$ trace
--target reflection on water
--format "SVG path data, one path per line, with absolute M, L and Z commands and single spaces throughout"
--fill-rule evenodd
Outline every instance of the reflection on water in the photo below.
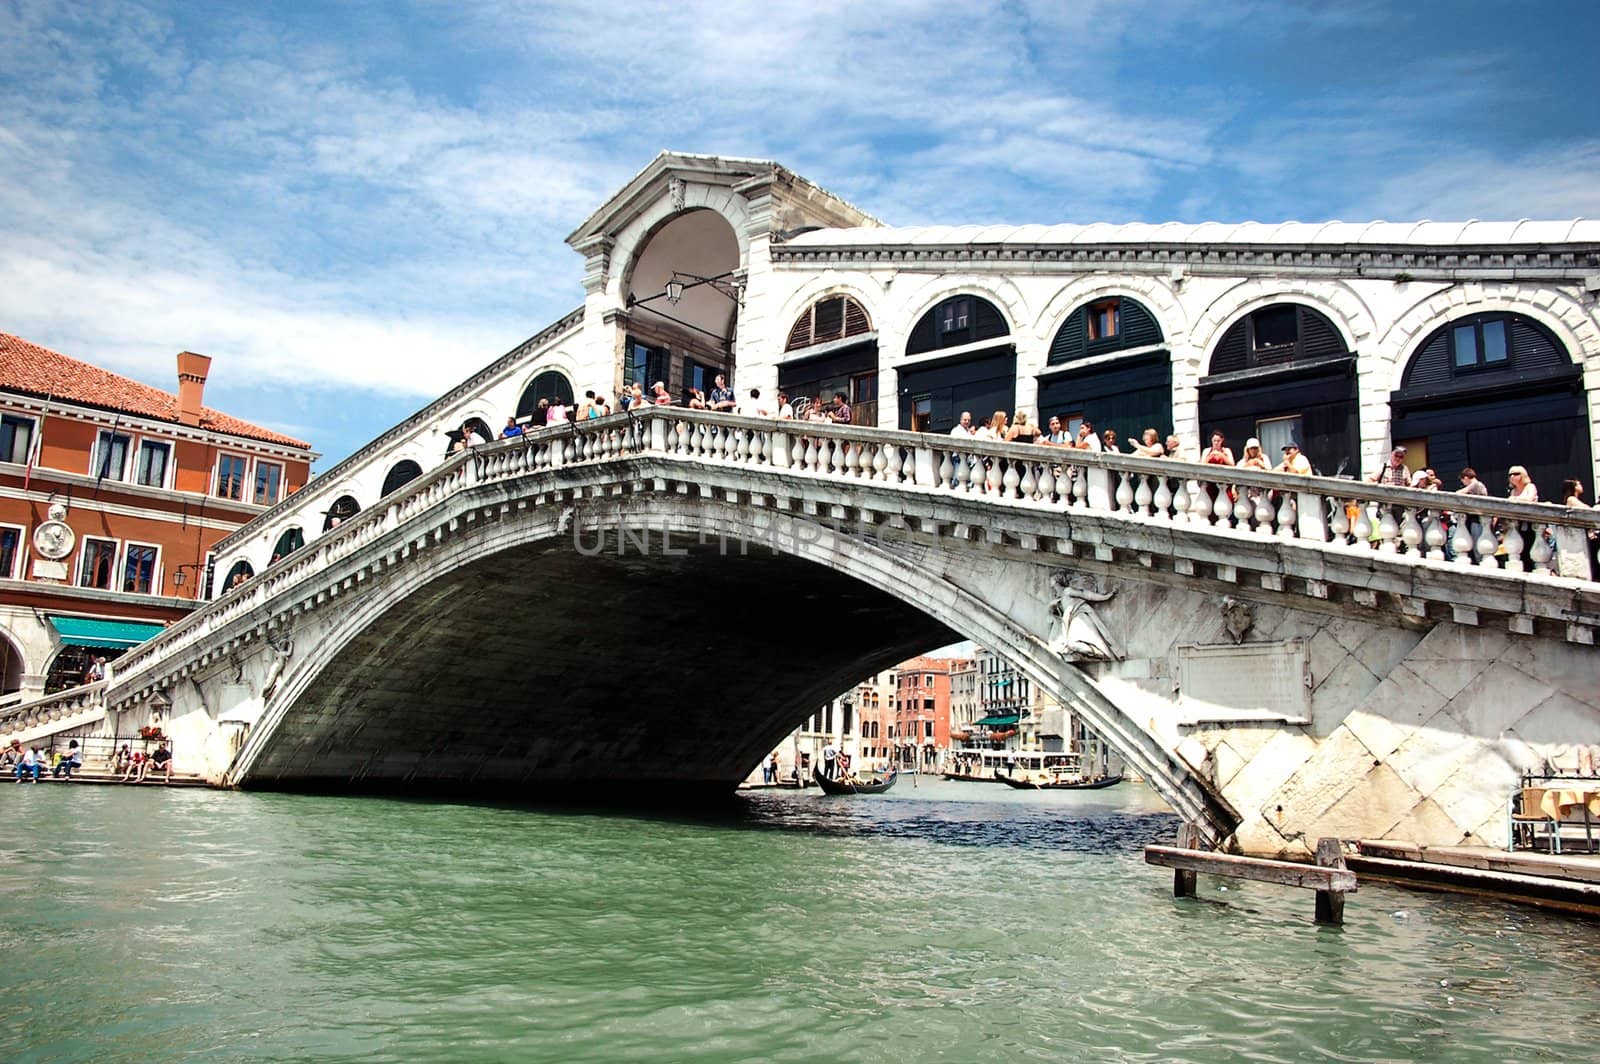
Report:
M 517 1060 L 1149 1060 L 1591 1060 L 1600 1019 L 1600 933 L 1593 924 L 1496 903 L 1367 886 L 1350 899 L 1344 930 L 1315 928 L 1309 893 L 1202 877 L 1200 903 L 1172 900 L 1169 874 L 1142 864 L 1140 846 L 1170 837 L 1176 822 L 1143 787 L 1036 795 L 986 785 L 908 779 L 880 799 L 769 792 L 742 797 L 732 813 L 688 818 L 354 798 L 63 787 L 0 787 L 0 1058 L 30 1060 L 252 1059 Z

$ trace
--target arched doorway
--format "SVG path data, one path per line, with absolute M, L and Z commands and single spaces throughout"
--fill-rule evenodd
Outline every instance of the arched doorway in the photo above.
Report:
M 734 344 L 741 295 L 740 255 L 737 237 L 729 223 L 713 210 L 692 209 L 673 216 L 647 239 L 627 273 L 628 327 L 621 375 L 624 385 L 640 384 L 647 396 L 656 380 L 664 383 L 673 397 L 686 402 L 694 389 L 709 394 L 717 373 L 725 374 L 731 386 L 734 382 Z
M 387 496 L 422 475 L 422 469 L 417 462 L 407 459 L 397 463 L 389 470 L 383 483 L 381 494 Z
M 1407 447 L 1409 468 L 1433 467 L 1447 488 L 1454 488 L 1461 468 L 1474 467 L 1493 494 L 1504 494 L 1506 470 L 1513 464 L 1525 465 L 1545 501 L 1554 501 L 1563 478 L 1578 478 L 1593 493 L 1589 413 L 1581 366 L 1574 363 L 1565 346 L 1549 329 L 1526 315 L 1492 311 L 1452 319 L 1426 336 L 1408 360 L 1399 388 L 1390 395 L 1392 441 Z
M 878 340 L 866 309 L 854 297 L 833 294 L 816 300 L 793 323 L 786 343 L 784 360 L 778 367 L 778 387 L 796 404 L 830 400 L 837 392 L 845 395 L 850 405 L 854 424 L 874 425 L 878 423 Z
M 1319 474 L 1360 476 L 1360 441 L 1356 357 L 1330 318 L 1304 303 L 1280 302 L 1256 309 L 1232 325 L 1217 343 L 1211 355 L 1208 375 L 1200 380 L 1198 412 L 1203 445 L 1211 432 L 1222 431 L 1237 456 L 1246 438 L 1257 437 L 1273 465 L 1280 461 L 1282 445 L 1293 438 Z
M 1171 362 L 1159 320 L 1141 303 L 1124 295 L 1096 298 L 1074 309 L 1059 328 L 1049 348 L 1047 369 L 1038 377 L 1038 415 L 1043 428 L 1052 416 L 1060 417 L 1066 430 L 1074 434 L 1085 417 L 1099 430 L 1114 428 L 1125 439 L 1136 440 L 1144 429 L 1155 427 L 1163 440 L 1172 429 Z M 1125 356 L 1108 360 L 1104 357 L 1124 352 Z M 1092 365 L 1082 366 L 1083 360 L 1096 359 Z
M 304 546 L 305 541 L 303 532 L 299 526 L 292 526 L 283 532 L 274 545 L 270 561 L 274 563 Z
M 1015 407 L 1016 354 L 1005 317 L 993 303 L 977 295 L 964 294 L 946 298 L 925 313 L 913 327 L 906 348 L 906 356 L 930 355 L 949 349 L 949 356 L 922 359 L 899 370 L 899 428 L 945 434 L 956 424 L 963 409 L 972 413 L 975 423 L 986 420 L 998 409 L 1010 415 Z
M 22 678 L 26 670 L 26 663 L 21 650 L 5 630 L 0 630 L 0 696 L 7 695 L 20 690 L 22 686 Z
M 329 531 L 350 518 L 355 516 L 361 509 L 360 505 L 354 497 L 349 495 L 342 495 L 336 499 L 325 514 L 323 532 Z
M 536 375 L 522 393 L 516 411 L 516 416 L 519 420 L 533 416 L 539 407 L 540 400 L 551 402 L 558 400 L 569 408 L 574 402 L 573 387 L 565 374 L 555 370 L 546 370 Z M 542 427 L 537 422 L 533 427 Z

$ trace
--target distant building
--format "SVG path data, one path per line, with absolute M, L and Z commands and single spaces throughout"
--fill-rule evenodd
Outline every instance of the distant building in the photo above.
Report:
M 951 711 L 951 673 L 958 659 L 925 657 L 912 658 L 896 667 L 896 689 L 892 743 L 899 763 L 906 766 L 917 766 L 932 770 L 937 766 L 939 751 L 949 748 Z
M 177 355 L 178 389 L 166 392 L 0 332 L 0 695 L 29 697 L 81 683 L 96 657 L 114 658 L 188 612 L 212 579 L 210 549 L 217 541 L 305 484 L 315 457 L 308 444 L 201 405 L 211 359 L 188 351 Z M 286 554 L 298 541 L 280 544 Z

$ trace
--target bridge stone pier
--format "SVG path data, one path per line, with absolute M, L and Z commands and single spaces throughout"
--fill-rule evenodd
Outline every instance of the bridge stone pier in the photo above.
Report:
M 1590 512 L 1218 467 L 881 430 L 654 409 L 527 435 L 454 457 L 125 656 L 102 691 L 75 692 L 55 717 L 43 703 L 11 713 L 12 728 L 85 734 L 159 720 L 187 763 L 221 785 L 537 792 L 593 782 L 660 793 L 729 791 L 767 749 L 831 693 L 894 661 L 964 636 L 1004 654 L 1100 733 L 1209 841 L 1258 854 L 1305 853 L 1319 835 L 1393 837 L 1434 844 L 1500 840 L 1517 775 L 1581 743 L 1600 743 L 1597 586 L 1554 575 L 1540 529 L 1600 527 Z

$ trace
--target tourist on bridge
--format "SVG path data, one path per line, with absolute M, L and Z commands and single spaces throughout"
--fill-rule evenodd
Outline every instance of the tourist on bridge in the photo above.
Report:
M 852 412 L 843 392 L 835 391 L 833 399 L 833 403 L 829 413 L 830 420 L 839 424 L 850 424 L 852 420 Z
M 1165 449 L 1160 439 L 1160 435 L 1154 427 L 1149 427 L 1142 434 L 1140 442 L 1132 444 L 1131 453 L 1137 457 L 1157 458 L 1165 456 Z
M 1118 434 L 1114 428 L 1107 428 L 1102 434 L 1102 439 L 1104 452 L 1114 454 L 1121 454 Z
M 1104 450 L 1101 438 L 1096 434 L 1093 424 L 1086 418 L 1081 421 L 1075 448 L 1093 452 L 1100 452 Z
M 737 400 L 733 389 L 729 386 L 725 375 L 720 373 L 714 377 L 714 386 L 710 393 L 709 400 L 709 408 L 717 412 L 732 413 L 737 409 Z
M 1554 540 L 1557 553 L 1557 571 L 1560 576 L 1587 580 L 1591 578 L 1591 558 L 1596 533 L 1581 528 L 1556 526 L 1545 529 L 1545 535 Z M 1563 481 L 1560 493 L 1563 505 L 1569 508 L 1581 510 L 1591 509 L 1582 499 L 1584 488 L 1581 481 L 1569 478 Z
M 510 438 L 522 436 L 523 431 L 520 425 L 518 425 L 515 417 L 509 417 L 501 434 L 501 438 Z
M 1236 467 L 1270 472 L 1271 468 L 1262 452 L 1262 446 L 1257 438 L 1252 437 L 1247 440 L 1244 448 L 1244 452 Z
M 653 386 L 653 396 L 652 398 L 654 405 L 663 406 L 671 405 L 674 402 L 667 390 L 665 383 L 661 381 L 656 381 Z
M 738 406 L 735 412 L 741 415 L 753 417 L 772 417 L 770 409 L 761 401 L 759 388 L 751 388 L 748 402 Z
M 709 405 L 703 392 L 699 388 L 690 387 L 688 390 L 688 397 L 686 404 L 689 409 L 708 409 Z
M 1372 483 L 1403 487 L 1409 486 L 1410 474 L 1405 465 L 1406 450 L 1405 446 L 1397 446 L 1392 449 L 1388 461 L 1369 479 Z
M 1070 445 L 1072 441 L 1070 434 L 1064 427 L 1059 416 L 1052 416 L 1048 423 L 1048 431 L 1042 442 L 1053 445 L 1063 446 Z
M 1508 498 L 1513 501 L 1533 503 L 1539 501 L 1537 486 L 1532 482 L 1526 469 L 1520 465 L 1512 465 L 1508 474 L 1509 487 Z
M 999 442 L 1004 440 L 1008 427 L 1007 414 L 1003 411 L 995 411 L 988 422 L 978 428 L 974 434 L 975 438 Z
M 1165 456 L 1176 460 L 1187 461 L 1187 457 L 1183 451 L 1181 439 L 1175 434 L 1167 435 L 1164 445 Z
M 1039 428 L 1030 422 L 1026 411 L 1016 410 L 1013 416 L 1013 424 L 1004 437 L 1009 442 L 1036 443 L 1041 435 Z
M 972 415 L 970 411 L 962 411 L 957 424 L 950 430 L 950 436 L 954 438 L 972 438 L 977 434 L 972 425 Z
M 1301 452 L 1297 441 L 1291 439 L 1282 446 L 1283 460 L 1275 471 L 1299 475 L 1311 475 L 1312 469 L 1310 462 Z
M 134 782 L 142 782 L 153 772 L 159 772 L 163 774 L 163 783 L 170 783 L 172 763 L 172 753 L 168 748 L 165 741 L 161 741 L 155 753 L 141 763 Z
M 795 412 L 788 395 L 784 392 L 780 391 L 777 397 L 777 408 L 776 417 L 780 420 L 795 420 Z
M 551 400 L 547 411 L 546 426 L 552 426 L 569 423 L 570 418 L 569 409 L 559 396 Z
M 1201 463 L 1206 464 L 1228 466 L 1235 466 L 1236 462 L 1232 450 L 1225 445 L 1225 435 L 1220 431 L 1214 431 L 1211 435 L 1210 447 L 1202 454 Z

